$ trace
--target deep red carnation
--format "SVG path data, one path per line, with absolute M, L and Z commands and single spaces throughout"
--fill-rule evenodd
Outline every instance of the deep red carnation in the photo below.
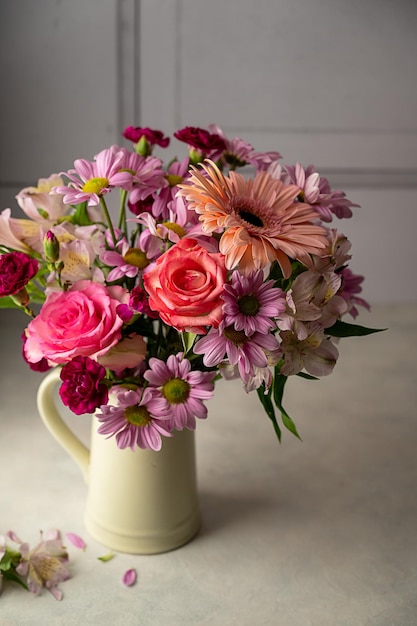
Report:
M 184 142 L 205 154 L 216 152 L 223 152 L 226 148 L 226 143 L 220 135 L 213 133 L 211 133 L 204 129 L 196 127 L 184 127 L 184 128 L 174 133 L 174 136 L 180 141 Z
M 170 141 L 170 137 L 165 137 L 161 131 L 148 128 L 129 126 L 123 131 L 123 136 L 134 143 L 138 143 L 143 136 L 147 140 L 150 145 L 158 145 L 165 148 L 169 145 Z
M 102 405 L 106 405 L 108 401 L 108 387 L 100 381 L 105 377 L 106 372 L 105 368 L 88 357 L 82 356 L 77 356 L 64 366 L 61 371 L 60 377 L 63 382 L 59 390 L 59 394 L 64 405 L 69 407 L 72 412 L 78 415 L 86 413 L 94 413 L 96 409 Z
M 0 297 L 14 295 L 21 291 L 31 279 L 35 276 L 38 271 L 39 266 L 37 260 L 30 257 L 26 254 L 22 252 L 16 251 L 4 254 L 0 256 Z

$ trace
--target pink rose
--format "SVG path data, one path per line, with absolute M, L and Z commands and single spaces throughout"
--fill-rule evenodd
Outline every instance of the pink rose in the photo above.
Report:
M 36 274 L 38 270 L 38 261 L 21 252 L 15 251 L 13 252 L 0 255 L 0 297 L 14 295 L 21 291 L 25 286 Z
M 149 295 L 149 304 L 152 309 L 159 312 L 161 319 L 169 325 L 180 331 L 184 330 L 205 335 L 207 326 L 218 327 L 223 317 L 221 296 L 226 278 L 226 269 L 223 255 L 219 253 L 210 253 L 194 239 L 184 238 L 162 255 L 144 274 L 144 286 Z
M 123 321 L 117 314 L 118 305 L 128 300 L 128 293 L 120 286 L 107 287 L 88 280 L 76 282 L 67 292 L 50 292 L 38 315 L 30 322 L 26 330 L 27 339 L 24 348 L 26 357 L 29 362 L 35 363 L 45 358 L 52 364 L 67 363 L 77 356 L 88 356 L 94 360 L 105 353 L 120 340 Z

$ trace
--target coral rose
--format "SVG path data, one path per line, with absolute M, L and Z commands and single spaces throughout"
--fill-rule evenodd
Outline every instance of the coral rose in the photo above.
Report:
M 24 348 L 26 359 L 33 364 L 45 357 L 52 365 L 67 363 L 77 356 L 88 356 L 94 360 L 103 355 L 120 340 L 123 321 L 117 314 L 118 304 L 128 301 L 128 293 L 122 287 L 116 286 L 109 287 L 87 280 L 76 282 L 67 292 L 53 292 L 49 294 L 38 316 L 31 321 L 26 330 L 27 339 Z
M 144 274 L 144 286 L 149 295 L 149 304 L 152 309 L 159 312 L 160 317 L 164 322 L 180 331 L 187 331 L 205 335 L 207 326 L 218 327 L 222 319 L 222 307 L 223 301 L 221 297 L 226 277 L 226 272 L 224 256 L 219 253 L 210 253 L 194 239 L 184 238 L 162 255 Z

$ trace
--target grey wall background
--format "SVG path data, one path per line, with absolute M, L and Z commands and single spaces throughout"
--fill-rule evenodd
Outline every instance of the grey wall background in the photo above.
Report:
M 229 136 L 242 136 L 259 150 L 276 149 L 284 155 L 284 162 L 314 163 L 336 188 L 343 188 L 352 200 L 362 205 L 353 218 L 336 225 L 353 240 L 352 270 L 366 275 L 364 296 L 373 303 L 417 301 L 416 255 L 417 211 L 417 86 L 415 66 L 417 55 L 417 3 L 411 0 L 256 0 L 74 0 L 0 0 L 0 208 L 15 207 L 14 196 L 24 186 L 36 183 L 37 179 L 72 166 L 74 158 L 89 158 L 112 143 L 122 143 L 121 131 L 130 124 L 156 127 L 170 133 L 183 126 L 218 123 Z M 183 146 L 178 144 L 171 149 L 183 153 Z

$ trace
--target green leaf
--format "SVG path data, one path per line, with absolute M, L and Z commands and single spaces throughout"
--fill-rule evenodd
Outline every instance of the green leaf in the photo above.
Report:
M 281 443 L 281 430 L 276 419 L 274 407 L 271 398 L 271 387 L 266 393 L 265 383 L 263 383 L 257 390 L 258 397 L 267 415 L 271 420 L 273 424 L 274 429 L 278 439 Z
M 8 308 L 17 309 L 21 308 L 15 303 L 11 297 L 7 296 L 0 298 L 0 310 L 1 308 L 5 309 Z
M 0 562 L 0 571 L 5 572 L 9 571 L 13 567 L 17 566 L 20 560 L 21 556 L 20 552 L 15 551 L 8 547 L 6 547 L 5 552 Z
M 5 572 L 4 571 L 3 575 L 6 579 L 16 583 L 23 587 L 24 589 L 28 591 L 28 587 L 22 580 L 15 572 L 14 570 L 9 570 Z
M 294 422 L 283 407 L 282 401 L 285 385 L 287 381 L 287 377 L 279 373 L 277 365 L 275 368 L 275 372 L 273 388 L 274 394 L 274 401 L 277 407 L 279 408 L 284 426 L 294 435 L 301 440 L 301 438 L 298 432 Z
M 319 378 L 309 374 L 305 372 L 300 372 L 296 374 L 296 375 L 305 379 L 312 380 L 320 380 Z
M 185 331 L 181 333 L 181 338 L 184 349 L 184 354 L 186 355 L 191 349 L 194 343 L 197 334 Z
M 386 328 L 382 329 L 378 329 L 365 327 L 360 325 L 347 323 L 342 321 L 338 320 L 334 325 L 324 330 L 327 335 L 338 337 L 363 336 L 367 335 L 380 332 L 387 330 Z

